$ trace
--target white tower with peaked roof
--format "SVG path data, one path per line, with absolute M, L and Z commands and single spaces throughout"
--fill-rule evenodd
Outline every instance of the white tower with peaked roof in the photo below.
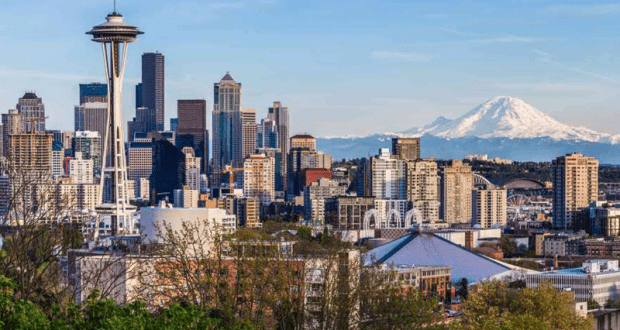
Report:
M 118 13 L 115 6 L 114 12 L 108 15 L 105 23 L 93 27 L 87 34 L 92 35 L 92 41 L 101 43 L 103 53 L 105 69 L 108 85 L 108 110 L 104 140 L 104 155 L 110 155 L 104 161 L 99 192 L 99 198 L 101 203 L 97 208 L 98 213 L 112 216 L 112 235 L 128 233 L 131 227 L 130 220 L 135 208 L 129 204 L 128 194 L 124 136 L 122 122 L 122 92 L 128 44 L 136 41 L 138 35 L 143 34 L 137 27 L 126 24 L 123 20 L 123 16 Z M 106 180 L 109 180 L 109 198 L 104 201 L 103 187 Z

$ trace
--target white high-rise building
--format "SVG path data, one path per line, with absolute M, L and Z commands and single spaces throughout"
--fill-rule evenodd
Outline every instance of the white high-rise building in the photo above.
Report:
M 243 193 L 245 197 L 257 197 L 263 205 L 268 205 L 275 199 L 275 159 L 267 157 L 263 154 L 259 155 L 252 155 L 246 159 L 243 166 L 244 170 L 243 175 L 244 179 L 243 183 Z
M 81 152 L 76 152 L 74 158 L 69 161 L 69 167 L 68 171 L 73 183 L 80 184 L 91 184 L 94 182 L 93 175 L 93 159 L 83 159 Z
M 388 148 L 383 148 L 379 150 L 379 155 L 370 159 L 372 180 L 371 193 L 376 199 L 386 199 L 403 200 L 407 199 L 406 166 L 406 162 L 402 160 L 392 157 Z
M 444 167 L 440 173 L 441 179 L 440 195 L 441 193 L 440 218 L 446 222 L 451 223 L 470 223 L 472 216 L 472 201 L 473 179 L 473 174 L 469 165 L 465 164 L 458 160 L 453 160 L 450 166 Z
M 507 190 L 499 188 L 491 187 L 476 187 L 472 192 L 472 225 L 480 225 L 481 228 L 487 228 L 498 225 L 505 227 L 507 223 Z
M 324 178 L 320 178 L 319 181 L 311 183 L 310 185 L 305 187 L 304 192 L 304 202 L 305 220 L 325 221 L 325 200 L 329 198 L 345 195 L 347 187 L 339 184 L 338 182 Z
M 425 221 L 436 222 L 439 218 L 438 186 L 437 169 L 437 163 L 432 160 L 418 160 L 416 161 L 407 162 L 407 194 L 408 200 L 412 202 L 414 207 L 420 212 L 421 218 Z

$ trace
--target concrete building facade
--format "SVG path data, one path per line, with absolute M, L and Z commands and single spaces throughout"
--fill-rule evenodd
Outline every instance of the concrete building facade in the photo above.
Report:
M 564 229 L 573 229 L 575 222 L 575 215 L 579 208 L 587 207 L 589 203 L 598 199 L 598 175 L 599 161 L 591 157 L 586 157 L 579 153 L 574 153 L 559 157 L 552 162 L 553 176 L 553 224 L 555 228 Z
M 472 203 L 473 175 L 470 166 L 463 163 L 457 160 L 453 160 L 451 164 L 443 168 L 440 172 L 441 181 L 440 186 L 440 213 L 439 217 L 444 221 L 450 223 L 467 223 L 471 222 L 472 214 Z

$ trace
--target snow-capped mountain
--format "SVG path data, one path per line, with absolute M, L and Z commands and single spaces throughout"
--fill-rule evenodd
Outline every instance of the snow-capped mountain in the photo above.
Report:
M 595 157 L 605 164 L 620 164 L 620 135 L 603 134 L 584 127 L 574 127 L 561 123 L 532 106 L 517 98 L 502 96 L 493 98 L 478 106 L 459 118 L 451 119 L 440 117 L 421 128 L 413 128 L 400 132 L 386 132 L 360 137 L 341 137 L 321 138 L 317 139 L 317 147 L 330 152 L 335 159 L 363 157 L 376 154 L 379 148 L 390 148 L 392 136 L 421 136 L 422 156 L 449 159 L 457 159 L 469 154 L 488 154 L 493 157 L 507 158 L 522 161 L 548 161 L 562 154 L 573 152 L 580 152 Z
M 537 138 L 546 137 L 556 140 L 578 140 L 582 141 L 615 143 L 620 142 L 620 135 L 612 135 L 604 133 L 600 133 L 585 127 L 574 127 L 561 123 L 520 99 L 507 96 L 497 96 L 481 104 L 460 117 L 452 120 L 442 117 L 423 127 L 408 130 L 400 133 L 407 135 L 422 135 L 427 134 L 451 139 L 465 137 L 492 138 Z

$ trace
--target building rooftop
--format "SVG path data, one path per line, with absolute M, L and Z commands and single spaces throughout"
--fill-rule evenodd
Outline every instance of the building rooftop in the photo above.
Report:
M 314 137 L 310 135 L 306 134 L 298 134 L 291 137 L 291 139 L 296 138 L 310 139 L 314 139 Z
M 234 81 L 234 80 L 230 74 L 229 73 L 228 71 L 223 78 L 222 77 L 221 81 Z
M 140 148 L 141 149 L 148 149 L 152 148 L 153 144 L 150 142 L 131 142 L 129 146 L 129 148 L 136 149 Z
M 22 98 L 20 99 L 38 99 L 37 95 L 33 92 L 26 92 Z
M 409 234 L 371 250 L 365 255 L 366 263 L 381 263 L 397 265 L 401 264 L 435 266 L 449 266 L 451 270 L 451 277 L 454 282 L 458 281 L 462 278 L 467 278 L 469 282 L 479 282 L 485 279 L 501 277 L 509 274 L 517 268 L 466 249 L 430 232 L 413 232 Z

